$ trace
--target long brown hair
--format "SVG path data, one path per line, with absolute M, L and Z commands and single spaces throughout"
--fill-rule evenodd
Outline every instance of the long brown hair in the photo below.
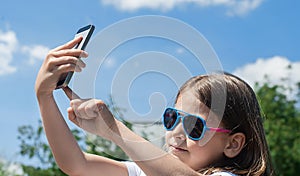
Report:
M 217 171 L 229 171 L 238 175 L 259 175 L 263 176 L 270 175 L 274 175 L 270 158 L 270 156 L 264 130 L 260 107 L 255 94 L 251 87 L 241 79 L 233 75 L 226 73 L 219 73 L 216 80 L 216 75 L 212 76 L 210 75 L 199 75 L 188 80 L 181 88 L 178 93 L 176 100 L 181 93 L 185 91 L 190 91 L 194 93 L 197 98 L 214 112 L 217 114 L 223 114 L 221 122 L 226 129 L 232 130 L 231 134 L 239 132 L 243 133 L 246 137 L 246 141 L 244 147 L 238 155 L 233 158 L 229 158 L 224 155 L 221 161 L 200 170 L 199 172 L 206 174 L 210 174 Z M 224 91 L 226 96 L 224 105 L 222 109 L 212 107 L 212 96 L 222 98 L 224 94 Z M 225 87 L 221 85 L 225 82 Z

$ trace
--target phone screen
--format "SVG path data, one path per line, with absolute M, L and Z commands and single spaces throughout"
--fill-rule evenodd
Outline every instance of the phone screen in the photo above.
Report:
M 75 49 L 80 48 L 78 49 L 84 50 L 86 48 L 87 44 L 88 43 L 95 28 L 94 25 L 88 25 L 84 27 L 79 29 L 76 34 L 75 37 L 75 38 L 81 36 L 84 38 L 74 47 Z M 62 74 L 57 84 L 56 90 L 57 89 L 62 88 L 67 86 L 69 83 L 74 73 L 75 72 L 70 72 Z

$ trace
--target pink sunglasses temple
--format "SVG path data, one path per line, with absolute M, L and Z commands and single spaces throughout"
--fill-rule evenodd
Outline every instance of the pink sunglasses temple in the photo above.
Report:
M 209 128 L 209 130 L 215 131 L 218 132 L 229 133 L 232 131 L 230 130 L 219 128 Z

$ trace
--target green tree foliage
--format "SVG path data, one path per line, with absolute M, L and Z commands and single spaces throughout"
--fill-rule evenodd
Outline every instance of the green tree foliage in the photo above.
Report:
M 13 163 L 8 162 L 4 160 L 2 160 L 0 158 L 0 176 L 21 176 L 21 175 L 17 173 L 16 169 L 19 169 L 13 166 L 15 164 Z M 12 166 L 14 168 L 9 168 Z
M 287 92 L 291 92 L 291 86 L 286 87 L 279 85 L 273 85 L 266 81 L 263 85 L 256 84 L 256 91 L 265 119 L 264 124 L 267 138 L 271 153 L 272 158 L 277 174 L 281 176 L 296 175 L 300 172 L 300 109 L 300 83 L 297 84 L 298 88 L 297 91 L 292 98 L 287 97 Z M 47 142 L 45 140 L 44 133 L 41 123 L 40 121 L 37 128 L 27 125 L 19 127 L 19 133 L 18 138 L 20 142 L 20 154 L 28 157 L 31 159 L 35 158 L 39 160 L 42 166 L 42 167 L 22 165 L 25 174 L 32 176 L 38 175 L 39 176 L 48 175 L 63 176 L 65 175 L 57 166 Z M 72 131 L 77 141 L 82 145 L 81 147 L 87 152 L 107 157 L 118 160 L 123 160 L 128 158 L 123 151 L 117 146 L 109 141 L 103 139 L 89 134 L 85 135 L 80 131 L 76 129 Z M 115 105 L 111 96 L 108 104 L 115 117 L 122 121 L 132 130 L 132 125 L 124 120 L 122 112 L 125 111 Z M 0 175 L 6 175 L 5 169 L 0 164 Z
M 6 176 L 10 174 L 7 170 L 6 165 L 5 167 L 5 163 L 0 160 L 0 176 Z
M 298 175 L 300 172 L 300 114 L 299 107 L 300 83 L 298 83 L 298 90 L 293 90 L 290 86 L 286 87 L 282 85 L 272 85 L 267 82 L 261 85 L 256 85 L 257 89 L 256 90 L 257 95 L 260 100 L 260 104 L 265 118 L 264 125 L 269 146 L 274 166 L 278 175 L 286 176 L 291 175 Z M 287 80 L 283 80 L 283 84 L 289 81 Z
M 21 144 L 20 145 L 20 153 L 22 156 L 26 156 L 30 159 L 36 159 L 40 162 L 41 166 L 34 166 L 23 164 L 22 165 L 23 170 L 25 174 L 32 176 L 65 176 L 65 175 L 57 166 L 55 162 L 55 160 L 51 152 L 50 148 L 48 144 L 44 139 L 45 134 L 44 133 L 41 121 L 39 119 L 39 124 L 36 130 L 33 126 L 29 125 L 20 126 L 18 129 L 18 133 L 19 133 L 18 137 L 17 137 Z M 79 135 L 79 131 L 77 130 L 73 130 L 72 132 L 77 140 L 81 140 L 81 137 Z
M 25 174 L 32 176 L 66 176 L 58 167 L 52 154 L 50 147 L 46 141 L 44 131 L 40 120 L 37 128 L 35 128 L 31 125 L 24 125 L 19 127 L 18 130 L 19 135 L 17 137 L 20 142 L 20 154 L 31 159 L 37 159 L 41 164 L 41 166 L 35 166 L 23 164 L 22 165 L 23 170 Z M 117 160 L 124 160 L 128 159 L 127 155 L 115 144 L 100 137 L 94 135 L 88 134 L 85 135 L 82 131 L 77 129 L 73 129 L 72 132 L 75 138 L 81 146 L 82 149 L 86 152 L 110 158 Z M 116 106 L 111 96 L 110 95 L 108 106 L 112 112 L 114 116 L 125 124 L 128 128 L 132 129 L 132 124 L 124 120 L 122 112 L 124 110 Z

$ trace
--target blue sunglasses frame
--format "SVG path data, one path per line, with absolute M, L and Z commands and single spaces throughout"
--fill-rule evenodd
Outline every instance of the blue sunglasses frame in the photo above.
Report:
M 167 108 L 166 108 L 162 116 L 162 120 L 164 127 L 167 131 L 172 131 L 178 124 L 181 119 L 182 123 L 182 126 L 186 135 L 191 139 L 197 141 L 202 139 L 203 138 L 206 131 L 213 131 L 226 133 L 230 133 L 231 131 L 231 130 L 220 128 L 207 127 L 206 122 L 202 117 L 194 115 L 188 113 L 174 108 L 169 107 Z M 194 137 L 190 136 L 190 133 L 193 131 L 189 132 L 186 130 L 184 122 L 185 122 L 184 118 L 194 117 L 200 120 L 203 125 L 203 129 L 201 131 L 201 135 L 198 137 Z M 176 119 L 174 123 L 175 124 L 172 124 L 171 128 L 167 128 L 165 121 L 165 116 L 168 111 L 175 112 L 176 114 Z M 185 115 L 180 115 L 183 114 Z

